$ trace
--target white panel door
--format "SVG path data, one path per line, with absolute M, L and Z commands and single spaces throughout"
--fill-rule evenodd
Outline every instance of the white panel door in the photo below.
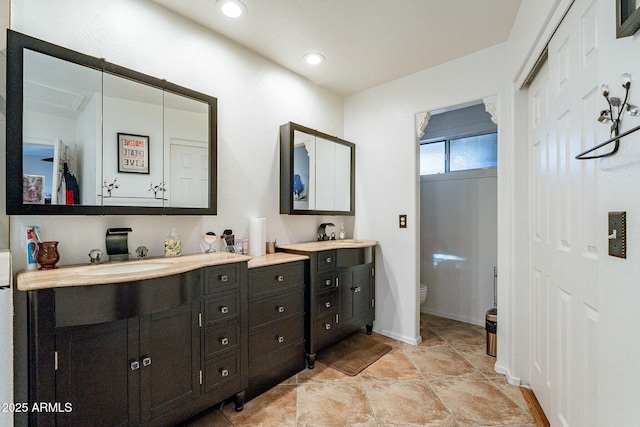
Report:
M 170 151 L 171 167 L 170 188 L 170 205 L 173 207 L 181 207 L 200 208 L 207 207 L 209 202 L 208 195 L 208 150 L 206 146 L 183 145 L 172 143 Z
M 603 137 L 603 126 L 595 120 L 607 103 L 599 92 L 597 71 L 596 0 L 577 0 L 554 35 L 548 46 L 548 60 L 529 88 L 530 134 L 530 221 L 530 375 L 531 385 L 547 416 L 553 426 L 590 426 L 596 423 L 595 379 L 596 335 L 598 316 L 597 287 L 597 264 L 601 256 L 596 245 L 597 234 L 607 230 L 596 221 L 597 207 L 596 191 L 598 182 L 597 160 L 579 161 L 574 156 L 595 144 Z

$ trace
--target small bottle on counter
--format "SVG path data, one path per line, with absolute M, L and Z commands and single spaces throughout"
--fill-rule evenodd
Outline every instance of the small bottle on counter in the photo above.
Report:
M 341 224 L 341 228 L 339 234 L 339 239 L 341 240 L 345 239 L 345 233 L 344 224 Z
M 181 256 L 181 242 L 180 238 L 177 234 L 175 228 L 173 228 L 169 236 L 165 238 L 164 246 L 165 256 Z

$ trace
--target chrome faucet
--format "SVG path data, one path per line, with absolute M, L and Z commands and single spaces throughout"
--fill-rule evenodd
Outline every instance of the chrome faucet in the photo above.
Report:
M 334 232 L 330 235 L 328 235 L 326 231 L 326 227 L 329 226 L 335 227 L 336 226 L 332 223 L 321 223 L 318 229 L 317 236 L 317 240 L 319 241 L 323 241 L 335 239 L 335 232 Z
M 127 240 L 128 236 L 127 232 L 132 232 L 132 228 L 108 228 L 106 231 L 106 249 L 110 261 L 124 261 L 129 259 L 128 244 Z

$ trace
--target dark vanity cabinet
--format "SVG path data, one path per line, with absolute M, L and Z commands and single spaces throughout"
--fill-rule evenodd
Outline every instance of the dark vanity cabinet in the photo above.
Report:
M 204 268 L 161 278 L 114 284 L 48 289 L 29 292 L 29 345 L 30 349 L 29 394 L 30 405 L 42 403 L 56 404 L 55 411 L 30 412 L 29 424 L 41 426 L 99 426 L 174 425 L 227 398 L 235 397 L 236 409 L 242 409 L 247 382 L 247 338 L 241 332 L 246 325 L 246 262 Z
M 249 381 L 247 397 L 252 398 L 292 376 L 305 368 L 304 353 L 304 321 L 305 261 L 298 261 L 249 269 Z
M 309 283 L 305 305 L 306 317 L 306 355 L 309 368 L 314 367 L 316 353 L 323 348 L 354 332 L 366 325 L 367 333 L 371 334 L 375 315 L 375 246 L 353 248 L 342 248 L 318 251 L 304 251 L 297 249 L 281 249 L 288 252 L 301 253 L 309 256 Z

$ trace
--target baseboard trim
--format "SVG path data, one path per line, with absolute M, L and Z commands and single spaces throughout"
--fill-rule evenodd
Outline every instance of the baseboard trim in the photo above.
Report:
M 377 329 L 374 327 L 373 331 L 380 334 L 396 340 L 404 342 L 409 344 L 416 345 L 420 344 L 422 340 L 421 335 L 416 338 L 409 338 L 389 331 L 382 329 Z
M 537 427 L 550 427 L 550 424 L 545 414 L 534 393 L 531 389 L 523 387 L 519 387 L 525 400 L 535 421 Z

